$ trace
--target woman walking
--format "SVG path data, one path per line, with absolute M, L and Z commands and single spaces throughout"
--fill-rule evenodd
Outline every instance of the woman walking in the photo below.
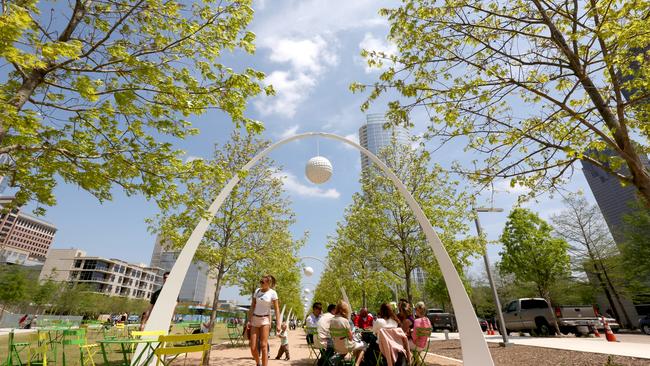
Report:
M 250 335 L 249 344 L 252 356 L 257 365 L 267 366 L 268 362 L 268 349 L 267 347 L 271 324 L 271 310 L 275 310 L 276 326 L 276 333 L 280 334 L 280 315 L 277 292 L 274 289 L 276 282 L 275 278 L 270 275 L 264 275 L 260 281 L 260 287 L 254 292 L 248 318 L 249 320 L 247 326 L 250 330 Z

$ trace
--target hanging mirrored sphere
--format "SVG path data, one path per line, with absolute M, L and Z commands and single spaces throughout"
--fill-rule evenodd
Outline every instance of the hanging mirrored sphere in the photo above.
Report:
M 309 277 L 313 275 L 314 271 L 312 267 L 307 266 L 303 268 L 303 273 L 304 271 L 305 276 Z
M 312 291 L 308 288 L 305 288 L 304 291 L 304 293 L 308 294 Z
M 332 174 L 333 170 L 332 166 L 329 160 L 322 156 L 317 156 L 310 159 L 307 163 L 305 169 L 305 173 L 307 177 L 312 183 L 317 184 L 321 184 L 327 182 L 330 178 Z

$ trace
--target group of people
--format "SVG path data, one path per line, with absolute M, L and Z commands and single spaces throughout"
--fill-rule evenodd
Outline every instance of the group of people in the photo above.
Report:
M 312 305 L 312 313 L 305 319 L 305 326 L 316 330 L 316 332 L 308 332 L 307 341 L 310 345 L 315 344 L 324 351 L 321 365 L 332 357 L 341 357 L 351 353 L 356 358 L 356 366 L 365 363 L 375 365 L 381 342 L 386 341 L 381 337 L 395 332 L 408 341 L 402 356 L 396 355 L 391 364 L 403 357 L 410 361 L 410 349 L 424 349 L 428 341 L 428 336 L 418 335 L 417 328 L 431 328 L 431 324 L 426 315 L 426 308 L 423 302 L 416 303 L 414 309 L 407 300 L 402 299 L 397 303 L 382 303 L 375 317 L 365 308 L 360 309 L 359 314 L 352 314 L 349 303 L 341 300 L 336 305 L 330 304 L 324 314 L 322 304 L 317 302 Z M 286 361 L 290 359 L 287 322 L 278 322 L 274 324 L 270 319 L 273 312 L 276 319 L 280 319 L 279 301 L 277 292 L 275 291 L 276 281 L 272 275 L 266 275 L 261 278 L 259 287 L 254 292 L 245 330 L 248 337 L 251 354 L 257 366 L 267 366 L 270 352 L 268 340 L 271 326 L 275 326 L 282 344 L 275 359 L 280 359 L 284 354 Z M 367 352 L 368 348 L 375 352 Z
M 416 328 L 431 328 L 431 324 L 426 315 L 426 308 L 424 302 L 417 302 L 414 315 L 411 304 L 403 298 L 399 303 L 384 303 L 380 307 L 376 317 L 363 308 L 356 314 L 350 314 L 349 304 L 341 300 L 337 305 L 329 304 L 326 314 L 322 313 L 322 303 L 313 303 L 312 312 L 307 318 L 306 326 L 316 329 L 320 348 L 324 349 L 324 359 L 352 353 L 355 357 L 357 366 L 366 363 L 374 365 L 377 361 L 373 358 L 378 354 L 381 329 L 401 329 L 409 344 L 409 349 L 424 348 L 428 340 L 426 336 L 417 336 Z M 331 334 L 333 329 L 345 329 L 346 337 L 333 337 Z M 312 345 L 315 341 L 313 334 L 307 334 L 307 342 Z M 410 352 L 404 352 L 404 357 L 410 357 Z M 365 352 L 370 349 L 376 352 Z M 353 332 L 358 328 L 360 332 Z M 367 353 L 371 357 L 364 357 Z M 337 335 L 342 333 L 336 331 Z

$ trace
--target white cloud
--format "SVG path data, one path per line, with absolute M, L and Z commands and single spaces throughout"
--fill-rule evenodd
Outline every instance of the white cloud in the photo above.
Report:
M 317 0 L 283 1 L 274 0 L 271 6 L 267 6 L 254 25 L 252 30 L 259 35 L 269 35 L 269 37 L 285 37 L 289 35 L 300 35 L 304 36 L 329 32 L 334 33 L 346 30 L 382 26 L 386 27 L 388 23 L 386 19 L 378 14 L 379 8 L 399 6 L 399 2 L 388 0 Z
M 297 124 L 296 124 L 283 131 L 280 135 L 280 139 L 283 139 L 296 135 L 297 132 L 300 126 Z
M 510 184 L 510 179 L 501 179 L 494 182 L 494 188 L 495 192 L 504 192 L 518 195 L 527 193 L 531 190 L 524 186 L 517 184 L 513 187 Z
M 203 160 L 203 157 L 196 156 L 190 155 L 188 155 L 185 159 L 185 163 L 188 163 L 197 160 Z
M 337 190 L 332 188 L 328 189 L 322 189 L 316 186 L 306 185 L 299 181 L 297 177 L 290 173 L 285 172 L 273 174 L 283 180 L 284 188 L 289 192 L 304 197 L 324 198 L 331 199 L 337 199 L 341 196 Z
M 323 36 L 316 36 L 311 38 L 295 39 L 290 38 L 268 39 L 262 41 L 260 47 L 270 49 L 269 60 L 278 63 L 288 64 L 288 70 L 277 70 L 270 73 L 265 80 L 266 85 L 273 85 L 276 92 L 276 96 L 259 98 L 254 104 L 261 113 L 265 115 L 276 114 L 291 118 L 295 115 L 298 106 L 306 99 L 317 84 L 320 77 L 328 67 L 338 64 L 338 57 L 335 50 L 336 42 L 327 42 Z
M 262 46 L 272 49 L 269 58 L 272 62 L 284 63 L 290 63 L 293 71 L 318 75 L 322 72 L 325 66 L 330 65 L 336 65 L 339 59 L 329 43 L 321 36 L 317 36 L 310 39 L 290 39 L 286 38 L 280 39 L 268 39 L 263 42 Z
M 389 56 L 395 55 L 398 51 L 396 46 L 392 43 L 385 39 L 381 39 L 374 36 L 371 32 L 366 32 L 363 39 L 359 44 L 359 49 L 362 50 L 382 52 Z M 381 71 L 386 65 L 388 61 L 384 61 L 384 67 L 380 68 L 376 67 L 370 67 L 367 63 L 365 59 L 358 57 L 357 59 L 359 63 L 363 66 L 366 73 Z

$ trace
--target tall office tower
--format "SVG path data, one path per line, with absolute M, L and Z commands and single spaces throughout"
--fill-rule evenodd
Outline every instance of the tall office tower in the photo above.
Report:
M 634 212 L 633 205 L 638 201 L 636 188 L 630 185 L 624 187 L 617 178 L 588 162 L 582 161 L 583 171 L 586 179 L 615 241 L 619 246 L 624 241 L 623 234 L 624 216 Z M 650 168 L 650 161 L 644 154 L 641 157 L 642 162 L 646 167 Z
M 600 168 L 588 162 L 582 161 L 583 171 L 586 179 L 615 242 L 620 246 L 624 241 L 624 216 L 634 212 L 634 206 L 638 200 L 636 190 L 633 186 L 622 186 L 619 180 Z M 615 303 L 613 310 L 619 321 L 625 326 L 636 326 L 635 320 L 638 316 L 638 312 L 632 300 L 626 297 L 621 297 L 623 309 Z M 610 303 L 606 300 L 604 292 L 596 295 L 596 302 L 601 310 L 610 309 Z M 588 275 L 589 281 L 595 284 L 600 288 L 604 284 L 600 284 L 600 280 L 593 275 Z M 642 162 L 646 167 L 650 167 L 650 162 L 646 156 L 642 154 L 641 158 Z M 622 316 L 624 307 L 627 317 Z
M 399 127 L 391 127 L 387 129 L 384 129 L 384 125 L 386 120 L 383 114 L 370 114 L 366 116 L 367 120 L 365 124 L 359 128 L 359 137 L 360 145 L 374 154 L 378 154 L 382 149 L 390 145 L 393 137 L 393 135 L 399 144 L 409 145 L 409 137 L 406 129 Z M 361 162 L 362 170 L 364 170 L 373 163 L 365 156 L 361 153 Z
M 0 155 L 0 166 L 12 166 L 14 165 L 13 161 L 9 155 L 5 153 L 1 154 Z M 9 181 L 6 176 L 0 176 L 0 194 L 3 193 L 8 186 L 8 181 Z
M 57 229 L 53 224 L 41 219 L 22 212 L 20 208 L 16 208 L 6 213 L 0 213 L 0 256 L 13 263 L 22 264 L 31 261 L 36 261 L 41 262 L 45 261 L 49 248 L 52 243 Z M 9 203 L 13 200 L 13 197 L 0 197 L 0 207 Z M 17 261 L 12 261 L 13 256 Z
M 216 280 L 209 275 L 209 267 L 205 262 L 199 261 L 193 261 L 190 266 L 183 282 L 179 296 L 180 302 L 188 302 L 198 304 L 205 304 L 212 305 L 213 296 L 216 284 Z M 174 251 L 165 249 L 160 236 L 158 236 L 155 243 L 150 264 L 151 267 L 160 267 L 170 271 L 175 263 L 180 251 Z

